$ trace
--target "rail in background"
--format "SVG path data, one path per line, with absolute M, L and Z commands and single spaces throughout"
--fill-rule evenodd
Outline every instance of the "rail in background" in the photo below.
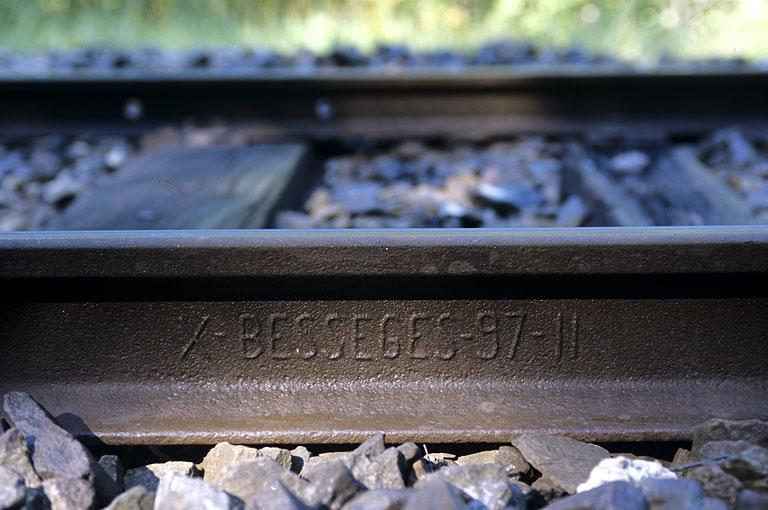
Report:
M 467 68 L 460 71 L 444 69 L 419 69 L 390 74 L 365 70 L 337 70 L 312 72 L 265 71 L 252 74 L 195 72 L 160 74 L 133 72 L 109 74 L 65 74 L 46 76 L 5 76 L 0 79 L 0 133 L 22 136 L 44 132 L 139 131 L 180 122 L 241 124 L 264 138 L 297 137 L 319 139 L 356 136 L 386 138 L 412 136 L 482 138 L 530 132 L 550 134 L 588 133 L 592 136 L 620 136 L 651 137 L 695 134 L 733 122 L 741 125 L 764 124 L 768 111 L 768 73 L 763 71 L 724 72 L 718 69 L 641 71 L 617 67 L 583 66 L 571 68 Z

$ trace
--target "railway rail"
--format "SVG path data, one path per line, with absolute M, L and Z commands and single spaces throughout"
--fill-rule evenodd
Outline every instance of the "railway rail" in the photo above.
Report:
M 768 327 L 767 271 L 768 227 L 723 227 L 690 229 L 602 229 L 521 231 L 408 230 L 404 231 L 16 233 L 0 236 L 0 271 L 6 302 L 0 315 L 3 332 L 1 389 L 21 388 L 38 396 L 54 412 L 72 411 L 88 427 L 79 432 L 113 443 L 204 443 L 226 440 L 246 443 L 353 442 L 381 429 L 393 440 L 498 442 L 522 430 L 552 431 L 592 440 L 666 440 L 687 438 L 692 426 L 709 417 L 768 418 L 765 333 Z
M 355 442 L 381 430 L 392 440 L 499 442 L 523 430 L 558 432 L 589 440 L 669 440 L 690 438 L 691 428 L 709 417 L 767 419 L 768 226 L 714 227 L 517 230 L 260 231 L 28 232 L 0 235 L 0 276 L 5 304 L 0 313 L 0 389 L 29 391 L 54 413 L 71 412 L 79 418 L 78 435 L 115 444 Z M 758 72 L 632 73 L 608 69 L 528 73 L 475 69 L 461 74 L 413 72 L 389 77 L 360 71 L 323 75 L 275 74 L 255 76 L 126 74 L 117 79 L 96 76 L 20 77 L 0 79 L 0 133 L 13 138 L 48 132 L 141 132 L 167 124 L 227 122 L 265 138 L 328 139 L 434 137 L 485 139 L 520 133 L 573 134 L 637 138 L 688 137 L 728 124 L 765 126 L 768 110 L 768 74 Z
M 481 139 L 523 133 L 613 135 L 657 138 L 661 136 L 698 134 L 725 124 L 763 125 L 768 111 L 768 72 L 756 70 L 728 71 L 717 69 L 641 71 L 614 66 L 577 66 L 502 68 L 475 67 L 454 71 L 443 69 L 416 69 L 389 74 L 368 70 L 271 71 L 245 75 L 225 72 L 144 73 L 133 71 L 111 74 L 74 73 L 44 76 L 7 76 L 0 78 L 0 133 L 22 135 L 50 132 L 116 131 L 135 132 L 185 121 L 207 123 L 218 121 L 248 126 L 254 133 L 266 137 L 299 137 L 317 139 L 359 137 L 395 138 L 448 136 Z

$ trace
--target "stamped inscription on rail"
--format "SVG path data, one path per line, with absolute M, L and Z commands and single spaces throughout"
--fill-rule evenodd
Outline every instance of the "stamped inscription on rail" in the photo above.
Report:
M 549 345 L 554 358 L 576 360 L 579 356 L 579 316 L 571 312 L 538 313 L 533 317 L 521 310 L 469 313 L 388 313 L 376 314 L 308 313 L 292 314 L 280 312 L 266 313 L 243 313 L 235 318 L 223 320 L 207 315 L 200 318 L 193 333 L 181 352 L 182 358 L 213 343 L 219 347 L 226 345 L 244 359 L 305 360 L 322 359 L 329 360 L 352 359 L 361 362 L 402 358 L 417 360 L 435 359 L 447 361 L 463 357 L 485 360 L 502 358 L 513 360 L 521 356 L 527 345 Z

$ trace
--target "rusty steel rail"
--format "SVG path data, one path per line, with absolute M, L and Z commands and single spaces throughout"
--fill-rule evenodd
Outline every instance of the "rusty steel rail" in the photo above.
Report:
M 256 136 L 315 138 L 442 136 L 481 138 L 531 132 L 555 134 L 588 133 L 593 136 L 658 136 L 698 134 L 727 124 L 764 125 L 768 112 L 768 71 L 725 72 L 716 69 L 687 71 L 664 70 L 646 71 L 614 66 L 551 67 L 510 68 L 414 69 L 392 74 L 361 69 L 318 70 L 311 73 L 272 71 L 249 74 L 213 72 L 162 74 L 127 72 L 103 75 L 69 74 L 46 76 L 0 76 L 0 131 L 6 135 L 95 131 L 138 132 L 157 127 L 185 122 L 207 125 L 220 121 L 249 128 Z
M 522 430 L 555 431 L 590 440 L 664 440 L 688 438 L 692 426 L 711 417 L 768 419 L 768 227 L 536 230 L 283 231 L 22 233 L 0 235 L 0 285 L 4 301 L 0 314 L 0 390 L 27 390 L 82 435 L 111 443 L 210 443 L 225 440 L 248 443 L 358 442 L 374 431 L 385 431 L 392 440 L 499 442 Z

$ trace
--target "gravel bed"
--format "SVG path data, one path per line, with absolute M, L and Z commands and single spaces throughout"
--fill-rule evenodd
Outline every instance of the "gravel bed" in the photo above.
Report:
M 52 135 L 18 143 L 0 143 L 0 231 L 31 230 L 40 229 L 52 217 L 65 207 L 78 195 L 90 187 L 97 181 L 118 170 L 128 159 L 135 150 L 135 143 L 126 137 L 106 136 L 90 136 L 64 137 Z
M 0 73 L 16 74 L 82 71 L 98 72 L 132 70 L 166 72 L 190 70 L 210 70 L 241 71 L 267 69 L 292 69 L 304 71 L 329 67 L 363 67 L 377 69 L 424 67 L 448 67 L 518 65 L 602 64 L 617 63 L 614 59 L 601 55 L 591 54 L 577 48 L 556 49 L 539 47 L 527 42 L 501 41 L 486 44 L 474 51 L 464 52 L 451 50 L 417 51 L 400 44 L 379 45 L 372 52 L 364 52 L 353 46 L 340 46 L 327 53 L 321 54 L 304 50 L 291 53 L 280 53 L 258 48 L 203 48 L 183 51 L 154 48 L 138 48 L 127 50 L 108 48 L 88 48 L 68 50 L 54 50 L 31 54 L 0 53 Z
M 289 53 L 281 53 L 261 48 L 212 47 L 183 50 L 169 50 L 152 47 L 121 49 L 104 47 L 41 51 L 36 53 L 23 54 L 0 51 L 0 75 L 79 72 L 149 71 L 162 73 L 184 71 L 231 71 L 238 72 L 270 69 L 293 70 L 305 72 L 326 68 L 364 68 L 387 71 L 411 68 L 462 68 L 476 66 L 577 65 L 609 65 L 685 69 L 717 68 L 725 71 L 745 69 L 766 69 L 768 62 L 752 62 L 738 58 L 715 58 L 688 60 L 665 56 L 654 63 L 627 63 L 605 54 L 591 53 L 577 47 L 558 48 L 539 46 L 527 41 L 503 40 L 487 43 L 471 51 L 447 49 L 425 51 L 415 50 L 404 44 L 380 44 L 371 51 L 364 51 L 352 45 L 342 45 L 324 53 L 301 50 Z
M 103 47 L 51 50 L 34 53 L 13 53 L 0 50 L 0 75 L 61 73 L 86 71 L 95 72 L 148 71 L 162 73 L 185 71 L 222 71 L 243 72 L 274 69 L 306 72 L 329 68 L 361 68 L 386 71 L 414 68 L 435 68 L 458 69 L 476 66 L 541 66 L 618 65 L 624 67 L 670 69 L 720 69 L 724 71 L 735 71 L 749 69 L 759 70 L 768 68 L 768 61 L 751 62 L 741 58 L 704 58 L 691 61 L 666 55 L 654 62 L 626 62 L 605 54 L 589 52 L 577 47 L 558 48 L 547 46 L 538 46 L 528 41 L 502 40 L 487 43 L 471 51 L 450 49 L 428 50 L 415 50 L 404 44 L 380 44 L 369 52 L 350 45 L 338 46 L 327 52 L 321 53 L 305 50 L 283 53 L 256 47 L 207 47 L 183 50 L 170 50 L 153 47 L 122 49 Z
M 737 126 L 713 132 L 696 143 L 636 143 L 626 140 L 606 140 L 590 143 L 575 139 L 559 139 L 531 136 L 485 145 L 454 144 L 445 146 L 406 142 L 391 148 L 363 151 L 327 159 L 321 180 L 305 201 L 301 210 L 281 211 L 275 217 L 276 228 L 336 228 L 551 227 L 612 226 L 609 218 L 595 201 L 582 195 L 572 176 L 577 174 L 576 167 L 587 165 L 596 169 L 641 210 L 650 224 L 662 226 L 719 224 L 719 218 L 697 192 L 687 190 L 687 173 L 673 155 L 678 149 L 690 149 L 703 168 L 740 193 L 757 223 L 768 223 L 768 129 L 745 131 Z
M 408 142 L 378 153 L 335 157 L 327 160 L 321 185 L 312 192 L 304 206 L 304 211 L 283 211 L 276 216 L 276 228 L 379 228 L 450 227 L 575 227 L 583 224 L 589 213 L 587 202 L 576 195 L 567 195 L 562 192 L 562 144 L 539 137 L 523 137 L 513 141 L 496 143 L 486 146 L 458 145 L 446 148 L 430 147 L 418 142 Z
M 736 127 L 732 127 L 714 132 L 697 145 L 698 156 L 701 161 L 710 168 L 722 179 L 743 196 L 758 219 L 763 223 L 768 223 L 768 128 L 747 130 Z
M 573 183 L 575 159 L 586 160 L 644 208 L 653 225 L 697 225 L 717 223 L 699 209 L 707 206 L 684 195 L 673 159 L 667 157 L 679 144 L 661 143 L 639 145 L 625 140 L 611 140 L 597 143 L 537 136 L 521 136 L 491 143 L 425 142 L 412 140 L 393 145 L 358 144 L 325 158 L 313 188 L 307 190 L 298 208 L 278 211 L 272 225 L 278 228 L 495 228 L 611 226 L 610 215 Z M 247 144 L 256 142 L 248 132 L 222 127 L 210 128 L 167 128 L 137 138 L 85 135 L 66 137 L 53 135 L 26 140 L 0 142 L 0 231 L 41 230 L 76 198 L 116 172 L 139 153 L 168 143 L 200 147 L 219 144 Z M 768 223 L 768 130 L 731 128 L 716 131 L 689 146 L 697 160 L 742 197 L 758 223 Z M 666 161 L 667 167 L 657 166 L 660 160 Z
M 0 434 L 0 508 L 57 509 L 257 509 L 408 510 L 423 509 L 522 510 L 702 509 L 707 510 L 768 508 L 768 423 L 756 420 L 737 421 L 711 420 L 695 428 L 691 448 L 679 448 L 673 458 L 659 459 L 627 453 L 612 453 L 601 446 L 550 434 L 528 433 L 512 438 L 509 444 L 468 454 L 440 453 L 412 443 L 387 446 L 384 434 L 375 434 L 356 449 L 315 454 L 308 448 L 254 447 L 221 443 L 208 450 L 171 459 L 159 448 L 147 448 L 142 463 L 125 453 L 142 449 L 138 446 L 121 454 L 99 454 L 80 443 L 26 393 L 10 392 L 4 396 L 4 409 L 13 425 Z

